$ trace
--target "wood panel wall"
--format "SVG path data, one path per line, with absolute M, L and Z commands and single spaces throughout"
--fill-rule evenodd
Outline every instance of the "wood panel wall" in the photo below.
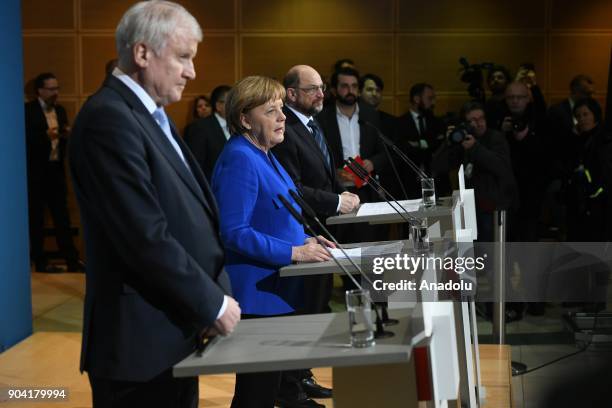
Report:
M 312 65 L 324 75 L 329 75 L 334 61 L 344 57 L 353 58 L 362 73 L 372 72 L 381 76 L 385 82 L 383 109 L 398 114 L 407 110 L 409 86 L 419 80 L 433 83 L 438 95 L 437 113 L 456 110 L 467 98 L 464 84 L 458 80 L 459 57 L 464 56 L 471 62 L 497 62 L 515 70 L 520 63 L 529 61 L 536 64 L 539 82 L 550 104 L 567 97 L 570 78 L 579 72 L 593 76 L 598 98 L 604 104 L 612 35 L 612 2 L 608 0 L 515 0 L 511 2 L 483 0 L 438 0 L 426 2 L 411 0 L 180 0 L 202 25 L 205 35 L 196 59 L 197 78 L 188 85 L 182 101 L 169 107 L 168 111 L 180 129 L 188 122 L 193 98 L 223 83 L 231 84 L 245 75 L 260 74 L 281 78 L 290 66 L 300 63 Z M 88 96 L 97 89 L 103 80 L 105 63 L 115 56 L 114 29 L 121 15 L 134 2 L 121 0 L 22 0 L 25 79 L 29 81 L 39 72 L 52 71 L 58 76 L 62 90 L 60 100 L 67 108 L 71 120 Z
M 180 0 L 199 20 L 206 34 L 196 60 L 197 78 L 186 89 L 183 100 L 168 109 L 180 128 L 187 122 L 193 96 L 208 93 L 218 84 L 231 83 L 248 74 L 264 74 L 280 78 L 292 64 L 305 63 L 312 65 L 324 75 L 329 75 L 333 62 L 340 57 L 353 58 L 362 73 L 371 72 L 379 74 L 385 82 L 384 109 L 400 114 L 407 108 L 407 93 L 411 84 L 418 81 L 430 81 L 438 92 L 438 113 L 457 108 L 466 98 L 465 85 L 458 80 L 458 58 L 465 55 L 471 63 L 489 61 L 503 64 L 514 70 L 520 62 L 530 61 L 536 64 L 540 83 L 550 101 L 560 100 L 567 95 L 568 82 L 575 73 L 585 72 L 593 76 L 598 98 L 604 102 L 612 33 L 612 2 L 605 0 L 517 0 L 510 2 L 483 0 L 466 0 L 460 3 L 450 0 L 425 2 L 412 0 L 230 0 Z M 115 56 L 114 29 L 121 15 L 132 2 L 120 0 L 54 0 L 23 0 L 24 76 L 27 82 L 39 72 L 50 70 L 58 75 L 62 88 L 61 99 L 72 116 L 87 97 L 98 88 L 103 79 L 105 62 Z

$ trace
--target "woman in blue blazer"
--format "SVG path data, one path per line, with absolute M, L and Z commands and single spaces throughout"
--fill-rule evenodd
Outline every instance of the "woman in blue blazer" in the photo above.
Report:
M 239 81 L 226 96 L 226 116 L 232 136 L 219 157 L 213 173 L 212 187 L 220 208 L 220 223 L 221 237 L 226 249 L 226 269 L 230 277 L 234 296 L 240 305 L 244 318 L 251 318 L 291 314 L 302 307 L 303 299 L 302 278 L 279 278 L 278 269 L 293 262 L 312 262 L 329 260 L 328 253 L 312 238 L 307 236 L 301 226 L 277 198 L 278 193 L 284 195 L 299 212 L 299 208 L 293 201 L 287 190 L 296 189 L 293 181 L 271 152 L 272 147 L 283 141 L 285 118 L 282 110 L 285 91 L 282 85 L 273 79 L 259 76 L 251 76 Z M 281 372 L 270 373 L 240 374 L 236 376 L 236 387 L 232 407 L 273 407 Z

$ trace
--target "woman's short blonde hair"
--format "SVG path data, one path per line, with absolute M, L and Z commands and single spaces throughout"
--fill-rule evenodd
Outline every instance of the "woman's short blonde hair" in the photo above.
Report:
M 226 103 L 225 107 L 226 117 L 229 129 L 232 135 L 237 134 L 242 134 L 248 130 L 242 126 L 241 119 L 241 114 L 245 114 L 252 109 L 269 101 L 274 101 L 278 99 L 285 99 L 286 93 L 285 88 L 277 81 L 271 78 L 260 76 L 249 76 L 242 79 L 235 84 L 226 96 Z

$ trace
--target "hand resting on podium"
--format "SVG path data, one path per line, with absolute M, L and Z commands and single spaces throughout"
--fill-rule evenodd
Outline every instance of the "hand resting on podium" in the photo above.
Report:
M 329 260 L 331 258 L 325 248 L 318 243 L 316 238 L 311 237 L 305 240 L 305 244 L 301 246 L 296 246 L 292 248 L 291 260 L 294 262 L 320 262 Z M 317 237 L 328 247 L 335 248 L 335 244 L 322 236 Z

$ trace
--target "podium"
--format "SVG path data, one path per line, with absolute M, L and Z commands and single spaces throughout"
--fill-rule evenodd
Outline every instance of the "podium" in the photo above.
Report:
M 485 389 L 481 386 L 480 363 L 478 344 L 475 305 L 472 297 L 465 296 L 459 301 L 440 301 L 437 293 L 430 291 L 419 292 L 417 298 L 407 300 L 400 296 L 390 295 L 388 301 L 391 317 L 395 319 L 395 308 L 411 306 L 416 302 L 415 310 L 422 314 L 426 335 L 430 340 L 428 345 L 429 355 L 429 366 L 435 407 L 451 403 L 456 399 L 460 399 L 463 405 L 469 407 L 479 407 L 485 396 Z M 434 254 L 439 256 L 446 252 L 448 242 L 455 243 L 455 256 L 473 256 L 473 241 L 477 236 L 474 191 L 462 187 L 453 193 L 452 197 L 442 199 L 443 204 L 432 209 L 421 208 L 407 214 L 417 218 L 422 217 L 436 220 L 436 223 L 429 222 Z M 290 265 L 280 269 L 280 276 L 302 276 L 329 273 L 343 273 L 332 260 L 323 263 Z M 389 212 L 383 215 L 358 216 L 354 213 L 327 218 L 327 224 L 341 224 L 358 222 L 379 223 L 402 223 L 406 221 L 398 214 Z M 438 280 L 441 271 L 431 270 L 420 271 L 429 282 Z M 347 248 L 387 244 L 390 242 L 374 242 L 342 245 Z M 411 241 L 404 241 L 404 253 L 415 255 L 411 249 L 412 245 Z M 340 259 L 349 272 L 358 274 L 347 259 Z M 359 265 L 360 259 L 353 259 Z
M 322 367 L 332 367 L 334 388 L 333 399 L 335 408 L 370 408 L 376 406 L 388 408 L 409 408 L 418 406 L 413 358 L 413 347 L 426 339 L 422 316 L 413 309 L 397 309 L 394 315 L 400 322 L 391 328 L 395 335 L 387 339 L 377 339 L 375 346 L 360 349 L 350 347 L 350 340 L 348 312 L 298 316 L 274 317 L 241 321 L 231 336 L 215 338 L 200 357 L 195 352 L 173 368 L 174 377 L 229 373 L 246 373 Z
M 366 222 L 370 224 L 381 224 L 404 223 L 405 221 L 398 213 L 394 211 L 389 204 L 389 211 L 383 214 L 359 215 L 356 213 L 343 214 L 326 218 L 326 224 L 333 225 L 357 223 Z M 417 211 L 409 211 L 405 214 L 417 218 L 433 218 L 437 219 L 450 217 L 453 209 L 453 197 L 442 197 L 439 201 L 439 205 L 433 208 L 426 209 L 421 206 Z M 396 206 L 398 210 L 402 211 L 401 208 Z

